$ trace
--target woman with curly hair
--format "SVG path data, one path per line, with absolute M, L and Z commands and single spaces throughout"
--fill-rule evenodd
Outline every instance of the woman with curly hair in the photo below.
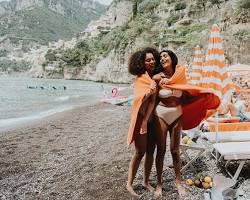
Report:
M 134 101 L 131 110 L 131 118 L 130 125 L 128 133 L 128 145 L 134 143 L 135 147 L 135 153 L 132 158 L 129 167 L 128 174 L 127 189 L 131 194 L 135 196 L 139 196 L 134 190 L 132 185 L 141 161 L 145 154 L 144 173 L 144 185 L 149 191 L 153 192 L 154 188 L 149 184 L 149 177 L 151 170 L 153 162 L 153 155 L 155 144 L 154 146 L 152 135 L 150 123 L 154 119 L 152 114 L 154 109 L 156 96 L 157 96 L 157 87 L 156 82 L 152 80 L 152 76 L 156 73 L 157 67 L 158 55 L 158 51 L 153 48 L 146 48 L 141 51 L 137 51 L 130 57 L 128 70 L 131 74 L 136 76 L 134 83 Z

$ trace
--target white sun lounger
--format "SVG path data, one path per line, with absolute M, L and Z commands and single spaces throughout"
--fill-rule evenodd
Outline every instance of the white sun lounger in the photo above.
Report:
M 250 141 L 250 131 L 226 131 L 224 132 L 218 132 L 217 141 L 218 142 L 239 142 Z M 216 132 L 204 132 L 203 135 L 210 143 L 215 143 L 216 141 Z
M 237 179 L 244 165 L 247 160 L 250 160 L 250 141 L 248 142 L 233 142 L 219 143 L 213 144 L 214 149 L 221 155 L 219 160 L 223 159 L 222 158 L 227 161 L 225 165 L 227 172 L 234 180 L 238 180 Z M 231 174 L 227 169 L 227 167 L 230 161 L 233 161 L 231 160 L 236 160 L 240 161 L 239 167 L 237 169 L 234 175 Z

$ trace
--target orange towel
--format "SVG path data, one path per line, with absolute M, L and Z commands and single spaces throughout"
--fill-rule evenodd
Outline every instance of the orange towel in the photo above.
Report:
M 221 134 L 222 133 L 226 131 L 245 131 L 249 130 L 250 132 L 250 122 L 235 122 L 231 123 L 218 123 L 218 130 Z M 215 132 L 216 130 L 216 123 L 212 122 L 209 123 L 210 131 Z
M 182 122 L 182 126 L 184 130 L 190 129 L 196 127 L 200 122 L 208 117 L 208 111 L 215 109 L 220 105 L 220 100 L 215 94 L 210 91 L 200 87 L 188 84 L 185 75 L 185 68 L 178 65 L 175 73 L 170 80 L 168 84 L 160 85 L 163 87 L 174 89 L 178 89 L 189 93 L 189 98 L 183 103 L 182 107 L 183 111 Z M 136 134 L 139 134 L 142 121 L 145 113 L 145 109 L 148 104 L 148 99 L 149 95 L 146 95 L 149 93 L 152 80 L 147 73 L 135 78 L 134 87 L 134 101 L 131 110 L 131 119 L 128 134 L 127 142 L 130 144 L 134 141 Z
M 146 95 L 150 93 L 150 86 L 152 82 L 152 80 L 148 74 L 146 73 L 136 78 L 134 82 L 134 99 L 133 104 L 131 110 L 131 117 L 127 140 L 128 144 L 131 144 L 134 140 L 135 134 L 139 134 L 141 125 L 143 118 L 144 113 L 145 115 L 145 109 L 147 106 L 148 101 L 147 100 L 150 95 Z
M 210 116 L 213 111 L 211 110 L 214 110 L 218 108 L 220 104 L 220 100 L 218 96 L 217 96 L 211 91 L 207 89 L 193 85 L 187 83 L 185 72 L 185 68 L 177 64 L 176 71 L 167 84 L 161 84 L 160 87 L 174 89 L 176 89 L 188 92 L 188 96 L 183 103 L 182 106 L 183 115 L 182 116 L 182 127 L 185 131 L 186 130 L 193 128 L 200 124 L 200 122 Z

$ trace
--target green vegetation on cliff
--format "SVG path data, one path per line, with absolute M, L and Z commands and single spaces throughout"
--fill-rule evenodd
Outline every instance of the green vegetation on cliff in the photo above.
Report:
M 68 39 L 73 37 L 77 33 L 85 29 L 87 25 L 91 20 L 96 19 L 106 10 L 106 7 L 96 2 L 94 3 L 89 0 L 71 1 L 73 0 L 55 0 L 51 1 L 47 0 L 42 0 L 43 6 L 35 4 L 28 8 L 14 11 L 9 11 L 9 13 L 2 16 L 0 16 L 0 37 L 7 36 L 11 37 L 13 42 L 13 37 L 17 41 L 22 39 L 36 41 L 40 43 L 46 43 L 50 41 L 55 41 L 59 39 Z M 9 3 L 12 5 L 12 9 L 15 9 L 16 4 L 17 4 L 16 0 L 13 0 Z
M 145 40 L 149 42 L 149 45 L 153 40 L 153 36 L 150 30 L 156 21 L 157 22 L 159 20 L 158 16 L 153 13 L 153 10 L 160 4 L 160 0 L 146 0 L 139 3 L 137 9 L 136 14 L 134 13 L 136 16 L 127 23 L 125 25 L 114 28 L 111 32 L 105 34 L 101 34 L 97 37 L 86 40 L 79 43 L 74 49 L 68 50 L 64 53 L 61 59 L 65 62 L 68 67 L 82 67 L 89 63 L 100 56 L 106 56 L 112 49 L 122 57 L 125 53 L 127 47 L 132 47 L 134 44 L 136 39 L 143 33 L 148 31 L 149 35 L 145 35 Z
M 250 1 L 248 0 L 240 0 L 238 3 L 239 8 L 246 9 L 250 9 Z
M 211 0 L 207 1 L 203 0 L 184 1 L 178 0 L 168 0 L 164 1 L 158 0 L 133 0 L 133 10 L 131 18 L 127 23 L 122 26 L 114 28 L 108 33 L 101 34 L 94 38 L 89 38 L 78 43 L 75 48 L 65 51 L 59 57 L 56 51 L 51 53 L 55 55 L 53 58 L 60 62 L 63 66 L 77 68 L 83 68 L 89 64 L 94 67 L 98 60 L 106 56 L 113 50 L 118 58 L 119 56 L 119 61 L 124 62 L 124 55 L 129 52 L 144 46 L 168 47 L 177 49 L 181 47 L 185 51 L 190 55 L 196 45 L 201 43 L 204 39 L 204 35 L 208 35 L 210 28 L 213 23 L 220 23 L 222 19 L 218 19 L 216 14 L 213 19 L 211 16 L 207 17 L 212 7 L 216 12 L 220 12 L 221 6 L 228 2 L 225 0 Z M 231 16 L 235 23 L 241 23 L 241 20 L 245 20 L 245 12 L 250 13 L 245 10 L 248 0 L 242 0 L 238 2 L 238 11 L 232 14 Z M 233 35 L 236 38 L 243 41 L 249 40 L 249 32 L 241 31 Z M 237 18 L 239 18 L 239 22 L 236 22 Z
M 3 72 L 7 72 L 5 71 L 12 72 L 24 72 L 30 69 L 31 68 L 30 63 L 23 61 L 15 61 L 6 59 L 2 59 L 1 61 L 0 59 L 0 71 Z

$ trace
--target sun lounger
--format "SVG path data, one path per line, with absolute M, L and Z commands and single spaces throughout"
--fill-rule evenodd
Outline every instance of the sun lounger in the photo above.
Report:
M 187 162 L 181 169 L 181 173 L 182 172 L 189 167 L 190 167 L 194 170 L 192 171 L 196 171 L 193 165 L 192 164 L 194 161 L 205 153 L 207 148 L 201 143 L 200 142 L 198 143 L 193 143 L 192 145 L 188 145 L 181 142 L 180 144 L 181 154 L 183 154 Z M 197 151 L 197 154 L 191 158 L 188 153 L 189 150 L 193 151 Z
M 236 181 L 244 165 L 247 160 L 250 160 L 250 141 L 248 142 L 233 142 L 219 143 L 213 144 L 214 149 L 221 155 L 219 160 L 223 159 L 222 158 L 227 161 L 225 166 L 228 174 Z M 240 161 L 240 163 L 234 175 L 231 174 L 227 169 L 227 167 L 230 161 L 231 161 L 234 160 Z
M 218 134 L 217 138 L 217 142 L 239 142 L 250 141 L 250 131 L 226 131 L 224 132 L 218 132 L 217 134 Z M 216 132 L 205 132 L 201 134 L 204 136 L 210 143 L 215 143 L 216 141 L 216 136 Z

